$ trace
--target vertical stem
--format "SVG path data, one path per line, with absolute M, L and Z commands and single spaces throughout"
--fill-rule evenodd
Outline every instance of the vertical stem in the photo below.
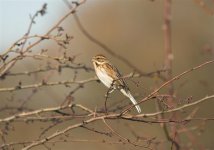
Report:
M 172 63 L 173 57 L 171 41 L 171 0 L 164 0 L 164 12 L 163 16 L 164 22 L 163 26 L 164 38 L 164 46 L 165 56 L 165 60 L 164 64 L 166 68 L 167 69 L 169 70 L 166 75 L 166 80 L 170 80 L 172 77 Z M 168 140 L 171 141 L 172 144 L 171 147 L 172 150 L 175 145 L 176 150 L 177 149 L 179 149 L 179 145 L 177 140 L 176 139 L 176 126 L 173 122 L 171 125 L 170 123 L 170 129 L 168 129 L 166 124 L 163 126 L 165 134 Z M 176 103 L 174 102 L 172 97 L 173 97 L 174 92 L 173 83 L 170 83 L 168 87 L 168 93 L 173 96 L 167 100 L 167 104 L 171 107 L 175 107 L 176 105 Z M 172 114 L 172 118 L 177 116 L 176 115 L 176 114 Z M 162 117 L 164 118 L 164 114 Z
M 164 23 L 163 27 L 164 35 L 164 42 L 165 58 L 165 63 L 164 63 L 166 68 L 169 70 L 166 76 L 167 81 L 168 80 L 172 78 L 172 64 L 173 56 L 171 42 L 171 0 L 164 0 Z M 170 84 L 169 90 L 170 88 L 170 94 L 173 94 L 173 84 Z

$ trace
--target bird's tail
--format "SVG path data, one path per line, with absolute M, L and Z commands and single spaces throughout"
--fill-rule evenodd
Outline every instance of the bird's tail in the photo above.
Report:
M 135 105 L 137 104 L 137 102 L 134 98 L 129 91 L 125 91 L 124 89 L 121 89 L 121 91 L 124 95 L 128 97 L 135 106 L 136 110 L 137 108 L 138 113 L 141 113 L 141 109 L 139 105 Z

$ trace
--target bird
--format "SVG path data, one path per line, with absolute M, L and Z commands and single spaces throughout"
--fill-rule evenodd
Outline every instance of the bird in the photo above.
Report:
M 112 64 L 110 62 L 108 58 L 101 54 L 97 54 L 99 55 L 95 55 L 92 59 L 92 61 L 95 71 L 95 72 L 99 80 L 109 89 L 108 93 L 110 93 L 117 89 L 119 89 L 123 94 L 124 95 L 130 99 L 133 104 L 134 104 L 136 109 L 138 113 L 141 113 L 141 109 L 139 105 L 137 105 L 137 101 L 135 99 L 132 95 L 127 85 L 122 76 L 116 67 Z

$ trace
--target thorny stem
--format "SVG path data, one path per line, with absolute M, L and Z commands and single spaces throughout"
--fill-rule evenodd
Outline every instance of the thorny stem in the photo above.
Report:
M 164 41 L 165 59 L 165 66 L 168 70 L 168 72 L 166 74 L 166 80 L 168 80 L 172 78 L 172 63 L 173 57 L 171 39 L 171 4 L 171 0 L 164 0 L 164 23 L 163 27 L 164 35 Z M 175 139 L 176 131 L 176 126 L 173 122 L 170 126 L 171 130 L 171 134 L 170 136 L 170 132 L 167 128 L 167 126 L 168 125 L 164 124 L 163 125 L 164 132 L 168 140 L 172 142 L 172 146 L 171 149 L 173 149 L 173 145 L 175 145 L 177 150 L 179 149 L 179 145 L 177 140 Z M 173 96 L 174 94 L 173 82 L 170 82 L 168 86 L 168 93 Z M 171 96 L 168 100 L 167 98 L 167 102 L 170 107 L 175 107 L 176 103 L 174 102 L 172 97 Z M 176 117 L 176 114 L 172 114 L 171 118 L 172 117 Z M 161 115 L 161 118 L 164 118 L 164 115 Z

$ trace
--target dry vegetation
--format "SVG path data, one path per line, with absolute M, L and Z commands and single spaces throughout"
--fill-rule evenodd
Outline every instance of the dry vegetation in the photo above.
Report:
M 198 111 L 202 102 L 214 100 L 214 95 L 206 95 L 199 99 L 193 99 L 191 94 L 180 104 L 178 100 L 180 99 L 176 94 L 177 88 L 172 84 L 190 74 L 195 74 L 196 70 L 201 73 L 208 68 L 207 66 L 213 66 L 214 60 L 209 60 L 183 71 L 176 75 L 172 75 L 173 69 L 172 65 L 173 59 L 173 54 L 171 44 L 171 0 L 164 0 L 163 28 L 164 36 L 164 69 L 160 69 L 147 73 L 136 67 L 131 62 L 88 33 L 81 23 L 78 17 L 75 13 L 81 5 L 86 5 L 87 0 L 77 1 L 71 3 L 65 0 L 66 5 L 70 8 L 69 12 L 63 16 L 45 33 L 41 35 L 32 35 L 31 30 L 37 19 L 46 14 L 47 10 L 47 4 L 44 4 L 41 9 L 31 16 L 29 27 L 23 37 L 14 42 L 11 46 L 0 55 L 0 82 L 4 83 L 14 77 L 20 81 L 9 86 L 1 86 L 0 93 L 6 94 L 10 103 L 6 103 L 0 107 L 1 116 L 0 121 L 0 149 L 21 149 L 26 150 L 41 147 L 38 149 L 52 149 L 56 144 L 73 142 L 86 143 L 96 143 L 126 145 L 130 145 L 138 149 L 165 149 L 167 144 L 172 149 L 194 149 L 194 145 L 201 149 L 205 149 L 206 145 L 197 143 L 192 131 L 202 131 L 210 122 L 214 120 L 214 117 L 194 117 Z M 94 70 L 90 67 L 91 65 L 78 62 L 78 55 L 72 55 L 67 53 L 67 48 L 75 37 L 66 33 L 62 24 L 65 20 L 73 16 L 83 34 L 92 42 L 98 45 L 104 51 L 133 69 L 134 71 L 124 76 L 125 79 L 139 79 L 140 77 L 157 78 L 161 81 L 160 85 L 157 84 L 150 92 L 138 101 L 143 109 L 145 101 L 153 101 L 156 106 L 156 112 L 150 113 L 144 113 L 135 115 L 133 105 L 121 102 L 115 107 L 112 105 L 107 106 L 107 112 L 105 111 L 104 100 L 102 108 L 96 108 L 92 109 L 86 106 L 82 103 L 78 103 L 74 94 L 77 92 L 84 94 L 84 89 L 89 83 L 97 81 L 97 77 L 86 78 L 82 80 L 77 77 L 82 73 L 93 73 Z M 42 107 L 35 109 L 30 108 L 31 103 L 31 99 L 35 94 L 46 91 L 49 87 L 54 87 L 69 90 L 68 94 L 61 100 L 61 104 L 46 108 Z M 37 126 L 39 122 L 47 125 L 40 129 L 37 136 L 27 139 L 19 139 L 16 141 L 11 141 L 9 137 L 20 124 L 33 126 Z M 138 123 L 145 124 L 154 124 L 159 125 L 166 138 L 162 139 L 155 137 L 143 137 L 138 134 Z M 29 70 L 11 71 L 20 61 L 25 61 L 28 60 L 33 60 L 35 64 L 39 62 L 41 67 Z M 44 42 L 54 42 L 60 50 L 58 56 L 51 55 L 50 49 L 41 49 L 36 51 L 32 50 L 39 45 L 42 47 Z M 116 130 L 112 124 L 115 120 L 128 122 L 132 125 L 127 127 L 131 137 Z M 73 75 L 72 79 L 48 81 L 54 70 L 60 76 L 64 70 L 70 70 Z M 202 0 L 195 0 L 196 4 L 208 15 L 213 15 L 213 11 L 206 6 Z M 93 138 L 86 139 L 83 133 L 88 131 L 92 134 L 99 134 L 99 138 Z M 76 129 L 80 129 L 82 134 L 76 138 L 70 135 Z M 24 98 L 19 101 L 13 93 L 21 93 Z M 42 76 L 42 80 L 34 82 L 32 77 Z M 32 82 L 23 82 L 24 78 L 29 78 Z M 182 113 L 187 109 L 191 110 L 184 114 Z M 183 136 L 188 141 L 182 142 Z M 160 91 L 164 88 L 164 92 Z M 39 100 L 43 100 L 41 96 Z M 65 124 L 62 129 L 62 124 Z M 145 128 L 141 125 L 140 128 Z

